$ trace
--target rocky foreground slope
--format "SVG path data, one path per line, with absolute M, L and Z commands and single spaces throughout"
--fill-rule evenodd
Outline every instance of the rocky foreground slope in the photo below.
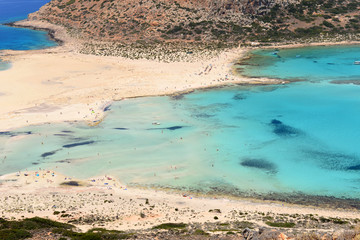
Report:
M 185 42 L 217 42 L 236 43 L 248 41 L 278 41 L 289 39 L 316 37 L 320 35 L 330 36 L 347 35 L 355 35 L 359 33 L 360 10 L 360 0 L 239 0 L 92 0 L 53 0 L 28 17 L 32 20 L 44 20 L 67 27 L 80 36 L 87 39 L 116 42 L 143 42 L 170 41 L 175 40 Z

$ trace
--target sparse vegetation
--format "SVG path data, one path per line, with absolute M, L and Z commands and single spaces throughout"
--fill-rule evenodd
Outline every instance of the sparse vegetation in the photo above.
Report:
M 194 233 L 194 235 L 202 235 L 206 236 L 210 234 L 200 229 L 196 229 Z
M 117 239 L 127 239 L 133 235 L 130 233 L 125 233 L 120 231 L 110 230 L 99 228 L 92 229 L 85 233 L 75 232 L 73 225 L 58 222 L 47 219 L 37 217 L 26 219 L 19 221 L 8 221 L 0 218 L 0 239 L 13 240 L 17 240 L 31 238 L 32 236 L 40 231 L 50 232 L 59 236 L 59 239 L 84 240 L 94 240 Z
M 74 1 L 76 0 L 69 0 L 66 4 L 66 5 L 70 5 L 76 2 Z
M 247 212 L 240 216 L 246 215 L 256 221 L 265 216 L 272 216 L 273 221 L 264 221 L 269 227 L 260 227 L 257 223 L 245 221 L 210 222 L 198 223 L 166 223 L 155 226 L 146 230 L 142 230 L 133 232 L 127 231 L 108 230 L 104 228 L 93 228 L 84 233 L 76 231 L 73 225 L 36 217 L 19 221 L 12 221 L 0 219 L 0 239 L 13 240 L 27 239 L 32 237 L 43 236 L 44 233 L 49 234 L 55 239 L 70 240 L 90 240 L 147 239 L 150 235 L 154 238 L 163 239 L 208 239 L 209 233 L 222 236 L 233 235 L 240 238 L 250 236 L 254 239 L 278 239 L 278 236 L 282 233 L 294 239 L 321 239 L 326 229 L 328 236 L 332 236 L 335 231 L 342 230 L 339 239 L 359 239 L 360 235 L 360 225 L 356 225 L 360 220 L 354 219 L 327 218 L 315 215 L 287 214 L 278 214 L 258 212 Z M 307 228 L 316 229 L 320 230 L 305 235 L 302 230 Z M 90 224 L 98 224 L 102 221 L 95 221 Z
M 295 227 L 296 224 L 292 222 L 274 222 L 266 221 L 268 222 L 264 222 L 268 225 L 272 227 L 285 228 L 291 228 Z
M 152 228 L 154 229 L 184 229 L 187 225 L 188 224 L 180 223 L 165 223 L 163 224 L 158 225 L 154 227 Z
M 25 230 L 21 229 L 1 229 L 0 232 L 0 239 L 12 240 L 23 239 L 28 238 L 32 236 L 31 233 Z

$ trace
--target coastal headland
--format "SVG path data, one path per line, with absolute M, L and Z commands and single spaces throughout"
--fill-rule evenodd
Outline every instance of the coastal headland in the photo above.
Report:
M 0 202 L 2 218 L 22 219 L 37 216 L 73 224 L 83 231 L 96 227 L 121 230 L 145 231 L 163 223 L 186 223 L 191 232 L 200 229 L 213 235 L 225 235 L 229 232 L 235 233 L 234 239 L 241 239 L 251 232 L 259 236 L 265 232 L 273 232 L 276 239 L 289 239 L 303 233 L 310 233 L 314 232 L 325 239 L 344 236 L 351 230 L 354 237 L 359 233 L 354 230 L 359 221 L 360 215 L 358 208 L 337 209 L 332 206 L 315 207 L 272 201 L 261 201 L 254 199 L 237 199 L 204 196 L 183 192 L 169 192 L 153 189 L 129 188 L 111 176 L 100 176 L 85 180 L 74 179 L 70 176 L 65 176 L 51 170 L 23 171 L 0 177 Z M 167 61 L 144 59 L 132 59 L 115 56 L 102 56 L 103 49 L 99 49 L 99 54 L 90 55 L 79 52 L 80 40 L 69 36 L 64 28 L 40 21 L 22 21 L 14 24 L 23 27 L 51 30 L 54 38 L 61 43 L 58 47 L 40 50 L 24 51 L 0 51 L 0 58 L 11 63 L 11 68 L 0 72 L 1 89 L 0 96 L 0 131 L 6 131 L 24 126 L 65 121 L 85 121 L 90 125 L 97 125 L 105 116 L 104 109 L 113 101 L 119 101 L 135 97 L 182 94 L 196 89 L 218 87 L 234 84 L 284 84 L 282 80 L 262 78 L 247 78 L 233 74 L 232 64 L 246 54 L 248 49 L 238 48 L 217 52 L 202 50 L 198 52 L 184 52 Z

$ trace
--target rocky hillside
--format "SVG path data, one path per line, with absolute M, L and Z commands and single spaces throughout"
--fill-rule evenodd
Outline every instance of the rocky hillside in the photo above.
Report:
M 122 42 L 176 41 L 195 42 L 213 42 L 211 41 L 238 43 L 244 41 L 280 41 L 286 39 L 306 38 L 320 35 L 341 35 L 358 34 L 360 27 L 360 15 L 359 11 L 360 0 L 53 0 L 28 17 L 33 20 L 44 20 L 65 26 L 77 32 L 86 39 Z
M 36 20 L 39 19 L 66 26 L 80 31 L 83 36 L 101 40 L 119 41 L 149 40 L 165 40 L 174 39 L 204 41 L 215 40 L 238 41 L 242 39 L 246 33 L 243 28 L 250 27 L 255 17 L 266 15 L 274 5 L 286 6 L 290 3 L 296 3 L 297 0 L 187 0 L 87 0 L 53 0 L 41 8 L 39 12 L 30 15 L 30 19 Z

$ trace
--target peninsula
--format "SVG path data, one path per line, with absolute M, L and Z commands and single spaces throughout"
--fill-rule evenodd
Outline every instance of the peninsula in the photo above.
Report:
M 52 0 L 25 20 L 8 24 L 13 27 L 29 28 L 48 31 L 51 38 L 59 43 L 56 47 L 38 50 L 20 51 L 0 50 L 0 60 L 10 62 L 10 68 L 0 72 L 0 135 L 9 135 L 13 130 L 28 126 L 64 122 L 85 122 L 90 126 L 98 126 L 106 117 L 106 109 L 115 101 L 147 96 L 168 96 L 176 98 L 198 89 L 216 88 L 224 86 L 286 84 L 286 80 L 265 78 L 248 78 L 235 73 L 234 64 L 247 57 L 250 50 L 259 47 L 279 48 L 310 45 L 353 44 L 359 41 L 360 1 L 324 0 L 252 0 L 226 1 L 192 0 L 188 1 L 156 0 L 119 1 L 115 0 Z M 321 201 L 281 199 L 275 197 L 270 199 L 238 198 L 231 196 L 217 196 L 187 191 L 151 188 L 129 187 L 114 176 L 97 176 L 87 179 L 80 179 L 57 172 L 53 169 L 40 169 L 35 171 L 23 170 L 0 176 L 0 237 L 14 234 L 20 239 L 31 237 L 35 239 L 358 239 L 360 235 L 360 213 L 359 200 L 324 197 Z M 8 143 L 19 140 L 24 136 L 14 136 Z

